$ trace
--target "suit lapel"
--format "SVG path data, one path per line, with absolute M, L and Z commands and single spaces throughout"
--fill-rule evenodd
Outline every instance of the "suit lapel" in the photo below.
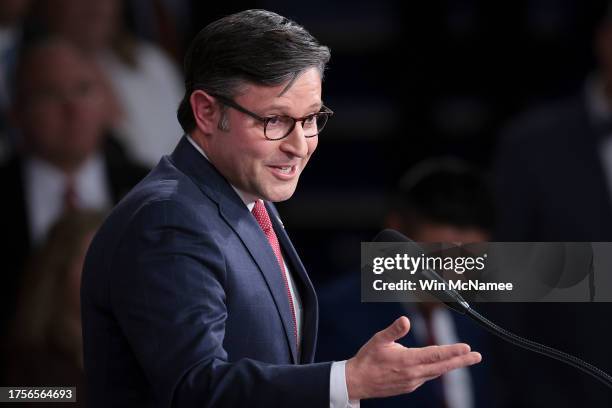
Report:
M 291 350 L 292 359 L 294 363 L 298 362 L 293 320 L 284 282 L 276 257 L 263 232 L 255 219 L 250 213 L 244 204 L 241 202 L 236 205 L 233 203 L 226 203 L 221 206 L 221 213 L 224 218 L 240 238 L 258 266 L 265 279 L 273 298 L 282 321 L 285 332 L 285 336 Z
M 221 174 L 215 169 L 213 165 L 196 150 L 185 137 L 179 143 L 171 158 L 172 162 L 195 182 L 205 194 L 218 204 L 221 216 L 238 236 L 257 265 L 266 282 L 280 316 L 284 329 L 285 338 L 291 351 L 292 363 L 298 363 L 297 354 L 297 347 L 294 334 L 294 327 L 285 285 L 278 263 L 265 235 L 257 222 L 234 190 Z
M 302 289 L 300 292 L 301 301 L 303 310 L 301 354 L 300 362 L 307 363 L 313 361 L 316 344 L 318 321 L 318 304 L 314 288 L 300 259 L 292 243 L 287 234 L 275 208 L 272 204 L 266 202 L 266 206 L 271 218 L 273 226 L 285 255 L 285 260 L 290 267 L 290 271 L 294 280 L 298 283 L 297 287 Z

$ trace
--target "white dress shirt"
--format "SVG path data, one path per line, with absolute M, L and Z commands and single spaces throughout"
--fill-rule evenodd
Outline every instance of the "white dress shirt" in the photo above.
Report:
M 359 401 L 349 401 L 346 382 L 345 367 L 346 361 L 332 362 L 330 377 L 330 408 L 359 408 Z M 291 273 L 284 259 L 283 258 L 287 280 L 289 284 L 290 292 L 294 306 L 297 326 L 298 340 L 298 344 L 301 344 L 302 330 L 303 310 L 301 300 Z M 259 198 L 238 189 L 234 186 L 230 184 L 248 208 L 250 212 Z M 208 160 L 208 157 L 201 147 L 187 134 L 188 141 Z
M 67 175 L 59 169 L 44 160 L 31 156 L 24 161 L 25 198 L 29 223 L 30 236 L 34 246 L 40 245 L 45 239 L 48 231 L 61 215 L 64 208 L 64 199 L 68 181 Z M 97 154 L 88 159 L 77 171 L 73 176 L 76 202 L 78 208 L 105 210 L 109 209 L 112 204 L 111 194 L 106 174 L 106 165 L 101 155 Z

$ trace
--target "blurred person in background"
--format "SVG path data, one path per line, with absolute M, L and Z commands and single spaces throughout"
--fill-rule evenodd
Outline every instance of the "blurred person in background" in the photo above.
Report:
M 77 47 L 97 60 L 109 79 L 113 91 L 117 97 L 122 115 L 115 128 L 117 135 L 134 158 L 149 167 L 153 167 L 158 162 L 162 155 L 170 153 L 183 133 L 176 120 L 176 108 L 182 97 L 184 89 L 180 73 L 172 60 L 156 45 L 139 40 L 130 34 L 123 23 L 123 0 L 113 0 L 85 1 L 79 0 L 41 0 L 42 7 L 39 11 L 39 17 L 42 23 L 50 32 L 58 34 L 72 41 Z
M 30 260 L 27 270 L 22 281 L 18 299 L 18 311 L 14 320 L 7 344 L 3 344 L 7 360 L 3 380 L 5 385 L 42 386 L 77 386 L 77 403 L 70 403 L 70 406 L 84 407 L 84 383 L 79 293 L 82 267 L 87 248 L 94 234 L 104 219 L 104 213 L 88 210 L 66 213 L 52 228 L 45 243 L 36 252 Z
M 452 312 L 444 304 L 427 302 L 403 303 L 360 303 L 360 275 L 354 271 L 319 291 L 320 308 L 321 312 L 317 359 L 323 361 L 332 358 L 344 358 L 353 354 L 361 345 L 371 331 L 382 328 L 400 314 L 408 314 L 412 323 L 411 332 L 399 342 L 407 347 L 421 347 L 433 344 L 448 344 L 459 341 L 468 343 L 483 353 L 483 361 L 480 365 L 453 371 L 427 383 L 411 394 L 380 400 L 362 401 L 361 406 L 429 408 L 451 408 L 496 407 L 491 387 L 492 381 L 489 375 L 489 368 L 494 357 L 488 355 L 488 335 L 465 316 Z M 493 225 L 493 204 L 488 185 L 478 171 L 461 160 L 449 158 L 434 158 L 420 162 L 403 176 L 393 197 L 391 206 L 387 213 L 385 227 L 394 229 L 419 242 L 469 243 L 489 241 Z
M 11 103 L 12 95 L 11 85 L 13 82 L 18 51 L 22 42 L 23 30 L 22 23 L 25 16 L 29 9 L 30 4 L 30 0 L 4 0 L 0 2 L 0 163 L 6 160 L 13 148 L 13 136 L 12 131 L 8 117 L 8 111 Z
M 101 74 L 90 60 L 68 42 L 57 38 L 47 38 L 31 44 L 23 52 L 18 66 L 15 99 L 11 114 L 23 140 L 19 150 L 0 170 L 0 182 L 3 187 L 3 207 L 6 215 L 0 222 L 1 230 L 10 236 L 4 249 L 8 255 L 4 262 L 1 286 L 2 311 L 0 333 L 4 332 L 6 320 L 13 315 L 16 285 L 30 250 L 45 241 L 48 229 L 64 212 L 81 208 L 108 209 L 146 174 L 146 169 L 131 162 L 122 152 L 120 146 L 109 137 L 107 131 L 109 118 L 106 95 L 101 84 Z
M 612 7 L 596 28 L 593 45 L 598 67 L 586 80 L 579 94 L 531 109 L 514 119 L 502 132 L 495 162 L 495 194 L 498 213 L 495 241 L 531 241 L 576 242 L 612 241 Z M 602 322 L 610 320 L 612 308 L 608 303 L 538 303 L 497 305 L 501 316 L 515 327 L 498 320 L 509 329 L 543 343 L 576 355 L 608 372 L 612 372 L 612 328 Z M 507 357 L 515 374 L 505 378 L 510 387 L 521 387 L 524 392 L 508 395 L 509 407 L 553 406 L 558 407 L 612 407 L 612 396 L 607 388 L 572 368 L 544 357 L 527 355 L 511 346 L 503 346 L 499 352 Z
M 497 229 L 499 237 L 504 240 L 561 241 L 612 241 L 612 17 L 612 8 L 596 29 L 593 45 L 599 68 L 587 78 L 581 91 L 575 95 L 530 109 L 513 120 L 503 129 L 495 163 L 497 208 L 499 213 Z

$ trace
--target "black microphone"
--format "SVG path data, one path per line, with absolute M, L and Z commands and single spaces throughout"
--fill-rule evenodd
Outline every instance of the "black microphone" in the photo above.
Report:
M 604 371 L 574 356 L 564 352 L 528 339 L 523 338 L 509 331 L 502 328 L 484 317 L 471 307 L 461 296 L 458 292 L 451 288 L 446 284 L 446 280 L 435 271 L 430 269 L 423 269 L 421 272 L 425 278 L 439 282 L 445 283 L 444 287 L 448 288 L 443 291 L 428 291 L 432 296 L 459 313 L 467 315 L 481 326 L 493 334 L 517 346 L 549 357 L 563 362 L 572 366 L 592 376 L 603 383 L 610 388 L 612 388 L 612 376 Z M 422 249 L 418 244 L 399 232 L 391 229 L 385 229 L 375 236 L 372 242 L 406 243 L 410 245 L 411 249 L 422 251 Z

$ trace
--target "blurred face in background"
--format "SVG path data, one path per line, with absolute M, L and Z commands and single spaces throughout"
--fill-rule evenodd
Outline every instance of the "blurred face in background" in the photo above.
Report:
M 474 227 L 459 227 L 448 224 L 424 223 L 418 227 L 412 239 L 418 242 L 439 242 L 461 244 L 484 242 L 487 242 L 490 238 L 490 234 L 480 228 Z
M 109 47 L 118 29 L 121 18 L 121 0 L 46 0 L 46 8 L 43 16 L 52 31 L 67 38 L 84 51 L 95 51 Z
M 491 234 L 487 231 L 477 226 L 459 226 L 448 223 L 438 223 L 425 220 L 420 220 L 415 224 L 410 224 L 398 214 L 392 214 L 387 218 L 386 227 L 396 229 L 412 239 L 413 241 L 423 243 L 450 243 L 460 246 L 464 244 L 487 242 L 491 239 Z M 417 304 L 418 308 L 424 313 L 429 313 L 433 310 L 442 306 L 442 304 L 430 297 L 423 297 L 423 294 L 415 293 L 420 300 Z M 465 279 L 466 274 L 458 276 L 454 274 L 450 276 L 454 279 Z M 441 274 L 448 279 L 449 275 Z M 450 256 L 450 251 L 445 253 Z
M 105 94 L 101 84 L 101 74 L 94 65 L 68 43 L 55 41 L 43 45 L 31 51 L 22 63 L 19 78 L 15 117 L 22 131 L 26 150 L 63 169 L 74 169 L 96 151 L 100 144 L 108 119 Z
M 437 222 L 424 218 L 415 219 L 415 216 L 405 215 L 396 211 L 391 211 L 387 216 L 385 222 L 385 227 L 397 230 L 410 238 L 415 242 L 434 243 L 448 243 L 463 244 L 484 242 L 488 242 L 491 238 L 491 234 L 489 230 L 475 225 L 462 226 L 447 222 Z

